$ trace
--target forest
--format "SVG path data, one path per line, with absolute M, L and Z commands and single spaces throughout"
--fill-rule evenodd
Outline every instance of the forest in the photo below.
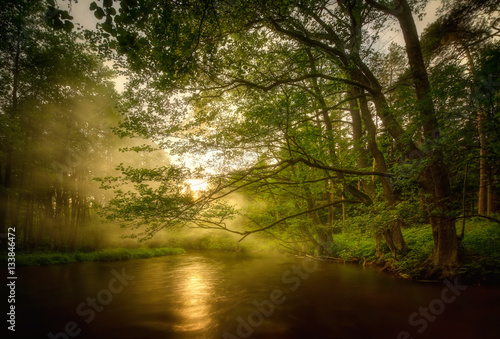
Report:
M 435 279 L 460 275 L 475 282 L 500 281 L 500 11 L 496 0 L 442 0 L 436 13 L 427 13 L 428 0 L 199 0 L 146 1 L 2 0 L 0 16 L 0 216 L 2 252 L 7 250 L 7 235 L 14 229 L 18 260 L 56 253 L 61 257 L 101 250 L 127 257 L 123 248 L 171 248 L 282 253 L 334 261 L 371 264 L 408 279 Z M 84 28 L 72 18 L 75 5 L 85 7 L 95 20 L 95 29 Z M 116 78 L 126 79 L 123 90 L 116 90 Z M 424 30 L 416 28 L 427 16 Z

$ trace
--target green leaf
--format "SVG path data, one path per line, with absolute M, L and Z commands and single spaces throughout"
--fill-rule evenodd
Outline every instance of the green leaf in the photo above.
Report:
M 102 24 L 102 27 L 104 31 L 109 33 L 113 35 L 117 35 L 115 34 L 117 33 L 113 32 L 113 28 L 112 24 L 108 21 L 107 21 Z
M 60 10 L 59 13 L 61 14 L 61 18 L 65 20 L 72 20 L 73 18 L 69 13 L 68 11 L 64 11 Z
M 55 7 L 51 6 L 50 6 L 47 8 L 46 17 L 50 19 L 55 19 L 58 15 L 58 11 Z
M 97 8 L 97 9 L 94 13 L 95 17 L 99 20 L 101 20 L 105 15 L 105 14 L 102 8 Z
M 74 28 L 74 24 L 70 21 L 68 21 L 68 20 L 64 22 L 63 29 L 67 32 L 69 33 Z

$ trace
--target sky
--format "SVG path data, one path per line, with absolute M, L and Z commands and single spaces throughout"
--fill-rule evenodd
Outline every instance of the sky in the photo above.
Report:
M 84 28 L 94 30 L 97 20 L 94 15 L 92 11 L 88 10 L 90 5 L 95 0 L 80 0 L 76 3 L 72 2 L 71 14 L 74 18 L 74 21 L 81 24 Z M 62 3 L 60 3 L 61 8 L 68 3 L 66 0 Z

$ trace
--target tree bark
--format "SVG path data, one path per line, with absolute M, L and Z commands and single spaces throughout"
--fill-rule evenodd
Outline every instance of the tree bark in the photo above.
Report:
M 431 226 L 437 230 L 437 247 L 434 259 L 434 263 L 442 269 L 446 276 L 458 263 L 458 242 L 455 225 L 455 221 L 450 217 L 451 207 L 448 201 L 451 197 L 451 191 L 449 177 L 447 169 L 442 161 L 443 157 L 439 148 L 434 145 L 429 145 L 433 150 L 427 157 L 431 158 L 431 162 L 423 173 L 424 179 L 423 181 L 427 192 L 433 195 L 433 212 L 441 214 L 432 220 L 436 221 Z M 394 0 L 395 12 L 403 33 L 408 58 L 417 97 L 417 108 L 422 125 L 425 142 L 434 143 L 438 141 L 440 134 L 431 93 L 430 83 L 421 50 L 418 34 L 411 10 L 406 0 Z
M 360 110 L 357 99 L 356 100 L 357 94 L 353 87 L 348 91 L 348 95 L 352 98 L 349 101 L 350 109 L 350 113 L 352 122 L 353 136 L 353 141 L 354 149 L 357 154 L 357 167 L 360 169 L 364 169 L 368 167 L 367 155 L 363 140 L 363 136 L 362 121 L 360 113 Z M 373 198 L 375 195 L 375 188 L 369 179 L 361 179 L 361 184 L 366 194 Z
M 406 50 L 413 80 L 417 99 L 417 109 L 422 126 L 425 141 L 432 151 L 424 156 L 430 160 L 422 175 L 422 183 L 426 193 L 432 197 L 428 202 L 432 206 L 431 213 L 435 215 L 431 217 L 435 245 L 433 257 L 433 263 L 442 270 L 444 275 L 450 275 L 458 263 L 458 241 L 454 221 L 451 217 L 451 207 L 448 201 L 451 197 L 451 192 L 448 172 L 442 160 L 442 155 L 435 143 L 439 140 L 440 134 L 431 93 L 430 84 L 421 49 L 417 30 L 410 7 L 406 0 L 393 0 L 393 8 L 387 7 L 373 0 L 364 0 L 375 8 L 395 17 L 398 21 L 404 37 Z M 416 153 L 420 158 L 423 153 Z
M 361 114 L 368 136 L 368 147 L 374 158 L 377 168 L 387 170 L 385 159 L 376 142 L 376 127 L 371 116 L 366 98 L 366 97 L 361 94 L 365 94 L 359 89 L 355 89 L 354 92 L 359 98 Z M 388 245 L 394 255 L 399 251 L 403 252 L 408 249 L 401 231 L 400 224 L 396 219 L 391 225 L 388 231 L 384 236 L 386 242 L 389 241 Z M 384 193 L 384 197 L 388 204 L 388 208 L 395 208 L 396 200 L 392 186 L 388 178 L 379 177 Z M 391 245 L 389 244 L 390 242 L 395 250 L 391 249 Z

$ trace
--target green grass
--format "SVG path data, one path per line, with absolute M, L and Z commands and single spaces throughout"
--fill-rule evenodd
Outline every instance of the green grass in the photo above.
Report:
M 468 280 L 479 283 L 488 282 L 500 282 L 500 225 L 496 223 L 486 223 L 480 220 L 471 222 L 466 225 L 466 229 L 465 236 L 461 243 L 464 254 L 462 265 L 457 272 Z
M 399 257 L 397 261 L 394 262 L 394 266 L 397 272 L 401 274 L 406 274 L 414 278 L 421 278 L 425 273 L 426 268 L 423 265 L 426 260 L 432 255 L 433 243 L 432 230 L 430 225 L 419 225 L 421 226 L 402 229 L 403 236 L 408 247 L 408 252 L 403 256 Z
M 465 235 L 460 244 L 462 256 L 461 264 L 456 273 L 469 280 L 481 283 L 486 281 L 495 282 L 500 282 L 500 225 L 476 219 L 466 221 Z M 393 264 L 397 272 L 407 274 L 416 279 L 424 277 L 428 268 L 425 263 L 432 253 L 433 244 L 432 231 L 430 225 L 422 225 L 422 226 L 403 229 L 403 235 L 410 251 Z M 461 229 L 461 222 L 457 224 L 457 229 Z
M 184 254 L 187 253 L 181 248 L 172 248 L 165 247 L 161 248 L 146 248 L 128 249 L 122 248 L 110 249 L 106 249 L 90 252 L 68 252 L 70 253 L 54 252 L 24 253 L 20 253 L 16 255 L 16 263 L 20 266 L 28 266 L 49 265 L 96 261 L 100 262 L 126 260 L 148 258 L 160 256 Z
M 461 243 L 462 263 L 456 272 L 469 280 L 481 283 L 487 281 L 495 281 L 500 282 L 500 225 L 476 219 L 466 221 L 465 236 Z M 162 247 L 160 248 L 148 248 L 126 249 L 122 248 L 108 249 L 90 252 L 41 252 L 30 254 L 19 253 L 16 257 L 16 263 L 21 266 L 47 265 L 94 261 L 111 261 L 147 258 L 185 253 L 184 249 L 177 247 Z M 424 277 L 428 268 L 425 264 L 432 252 L 433 244 L 432 232 L 430 225 L 420 225 L 401 229 L 409 249 L 405 255 L 399 256 L 392 266 L 396 273 L 408 275 L 416 279 Z M 328 255 L 346 260 L 356 259 L 361 261 L 363 257 L 370 261 L 375 261 L 375 241 L 373 236 L 356 231 L 340 234 L 336 234 L 328 249 Z M 195 240 L 181 242 L 171 245 L 176 246 L 182 245 L 194 249 L 228 251 L 235 251 L 236 242 L 234 238 L 226 237 L 206 236 Z M 391 253 L 387 251 L 382 261 L 386 262 L 393 259 Z M 461 223 L 457 223 L 457 229 L 461 228 Z
M 359 232 L 351 232 L 334 235 L 334 239 L 328 250 L 330 256 L 347 260 L 360 260 L 364 258 L 369 261 L 375 261 L 379 264 L 391 263 L 390 270 L 402 275 L 407 275 L 415 279 L 425 278 L 429 268 L 427 260 L 432 255 L 433 243 L 432 230 L 430 225 L 418 225 L 401 229 L 409 251 L 399 257 L 394 262 L 391 254 L 386 247 L 384 258 L 375 258 L 375 241 L 373 237 Z M 465 235 L 461 243 L 461 264 L 456 273 L 471 281 L 482 283 L 487 282 L 500 282 L 500 225 L 480 219 L 474 219 L 466 221 Z M 457 225 L 457 229 L 461 230 L 461 220 Z
M 340 258 L 345 260 L 366 258 L 368 260 L 374 259 L 375 253 L 375 238 L 357 233 L 344 233 L 335 235 L 333 242 L 328 249 L 329 255 L 333 257 Z
M 223 232 L 217 233 L 208 233 L 203 236 L 193 237 L 181 237 L 172 242 L 172 245 L 184 248 L 188 250 L 203 250 L 227 252 L 232 252 L 236 251 L 239 238 Z M 259 249 L 264 247 L 265 242 L 261 242 L 260 246 L 256 246 L 257 242 L 253 239 L 247 239 L 240 243 L 240 251 L 244 252 L 246 251 Z

